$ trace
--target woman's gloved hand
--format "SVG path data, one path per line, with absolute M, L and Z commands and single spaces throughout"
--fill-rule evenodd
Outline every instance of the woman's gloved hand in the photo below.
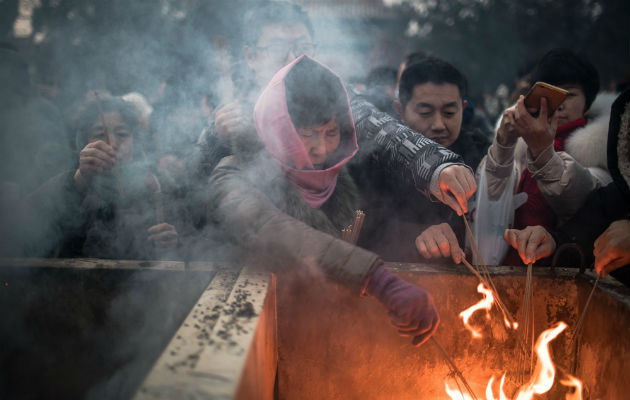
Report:
M 397 327 L 401 336 L 413 336 L 412 343 L 417 346 L 423 344 L 437 329 L 439 322 L 439 317 L 432 298 L 427 291 L 396 276 L 381 265 L 368 279 L 366 290 L 367 294 L 375 297 L 388 309 L 392 324 Z

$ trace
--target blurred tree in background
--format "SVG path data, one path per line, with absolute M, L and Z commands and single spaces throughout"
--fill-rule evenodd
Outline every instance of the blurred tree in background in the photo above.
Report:
M 475 91 L 489 91 L 500 82 L 512 82 L 518 68 L 535 61 L 548 50 L 558 47 L 565 47 L 588 56 L 600 71 L 603 84 L 614 81 L 627 80 L 630 42 L 629 20 L 630 16 L 630 1 L 625 0 L 417 0 L 384 0 L 387 4 L 399 8 L 404 14 L 411 15 L 407 33 L 410 38 L 407 49 L 421 49 L 432 52 L 453 62 L 466 71 Z
M 405 52 L 421 49 L 445 58 L 460 67 L 469 78 L 472 91 L 478 93 L 493 92 L 500 83 L 512 84 L 518 68 L 534 61 L 552 47 L 567 47 L 587 55 L 600 70 L 603 85 L 627 79 L 630 43 L 629 26 L 630 0 L 345 0 L 312 2 L 300 0 L 301 5 L 312 12 L 315 23 L 324 26 L 320 31 L 339 32 L 331 28 L 334 23 L 347 27 L 347 33 L 319 40 L 330 48 L 348 43 L 349 49 L 353 43 L 365 60 L 360 66 L 353 58 L 348 66 L 353 74 L 363 75 L 373 67 L 384 65 L 397 66 Z M 62 82 L 66 91 L 79 94 L 87 88 L 106 87 L 116 95 L 133 89 L 147 93 L 156 90 L 157 81 L 182 80 L 194 86 L 199 79 L 205 84 L 218 74 L 216 65 L 226 57 L 218 51 L 238 42 L 238 28 L 241 15 L 256 2 L 249 0 L 0 0 L 0 27 L 4 38 L 17 43 L 21 49 L 36 65 L 34 75 L 38 81 Z M 21 37 L 15 37 L 16 21 L 32 25 Z M 321 16 L 323 7 L 335 8 L 330 15 Z M 344 51 L 328 57 L 337 66 L 333 59 L 350 53 Z M 360 12 L 369 8 L 371 13 Z

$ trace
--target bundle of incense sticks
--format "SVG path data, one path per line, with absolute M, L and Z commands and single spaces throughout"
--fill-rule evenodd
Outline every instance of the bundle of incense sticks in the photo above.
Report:
M 533 372 L 534 348 L 535 343 L 534 338 L 534 313 L 532 301 L 533 297 L 533 284 L 532 280 L 533 276 L 533 266 L 530 262 L 527 267 L 527 271 L 524 294 L 523 305 L 522 309 L 523 313 L 521 323 L 519 327 L 522 336 L 522 340 L 526 346 L 526 347 L 531 349 L 529 353 L 523 352 L 519 352 L 519 367 L 518 378 L 520 382 L 524 382 Z
M 111 145 L 110 137 L 111 133 L 105 121 L 104 115 L 101 104 L 100 99 L 98 92 L 95 92 L 94 94 L 99 112 L 100 119 L 105 133 L 105 142 L 109 145 Z M 113 174 L 116 182 L 120 198 L 124 198 L 124 194 L 116 166 L 114 165 L 112 169 Z
M 147 185 L 151 191 L 155 207 L 157 224 L 164 223 L 163 208 L 163 199 L 161 190 L 161 186 L 158 179 L 151 173 L 147 173 L 146 180 Z
M 474 236 L 466 218 L 465 214 L 462 215 L 468 236 L 472 246 L 473 254 L 478 262 L 478 264 L 475 269 L 463 256 L 462 262 L 474 275 L 490 289 L 495 297 L 496 303 L 503 315 L 505 324 L 504 325 L 505 328 L 517 329 L 519 325 L 516 321 L 503 302 L 500 297 L 495 286 L 488 269 L 483 260 L 480 254 L 478 246 Z M 524 341 L 522 337 L 517 335 L 516 340 L 523 354 L 528 354 L 531 350 Z M 531 294 L 531 282 L 526 292 Z M 529 272 L 531 275 L 531 268 Z
M 341 234 L 341 238 L 346 241 L 352 244 L 356 244 L 358 240 L 365 216 L 365 212 L 358 210 L 355 213 L 355 218 L 354 223 L 350 225 L 346 228 L 342 229 Z
M 503 314 L 506 325 L 513 329 L 517 327 L 518 325 L 516 321 L 503 302 L 489 273 L 489 271 L 480 254 L 477 243 L 468 222 L 465 214 L 462 214 L 465 226 L 472 248 L 474 256 L 476 257 L 478 271 L 463 258 L 464 263 L 475 275 L 483 283 L 493 292 L 497 305 Z

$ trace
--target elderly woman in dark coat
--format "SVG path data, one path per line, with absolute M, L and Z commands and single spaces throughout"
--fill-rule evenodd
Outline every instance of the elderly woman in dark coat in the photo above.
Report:
M 326 67 L 303 55 L 279 71 L 258 99 L 253 113 L 257 136 L 245 135 L 233 139 L 234 155 L 224 158 L 214 171 L 210 181 L 209 218 L 227 233 L 235 254 L 256 259 L 256 263 L 280 271 L 287 269 L 302 271 L 318 271 L 331 280 L 342 284 L 358 294 L 365 293 L 374 296 L 385 305 L 401 334 L 412 336 L 414 345 L 422 343 L 436 330 L 439 320 L 431 297 L 426 291 L 402 280 L 388 271 L 377 255 L 340 239 L 340 230 L 352 223 L 358 200 L 356 187 L 344 167 L 357 152 L 356 134 L 346 91 L 340 79 Z
M 177 258 L 178 230 L 169 221 L 179 224 L 184 221 L 179 207 L 167 200 L 163 200 L 159 181 L 147 163 L 137 132 L 138 118 L 129 104 L 120 98 L 108 97 L 95 97 L 86 102 L 77 114 L 74 123 L 76 131 L 76 148 L 80 149 L 77 168 L 54 177 L 39 188 L 28 198 L 29 214 L 28 254 L 47 256 L 112 258 L 127 259 Z

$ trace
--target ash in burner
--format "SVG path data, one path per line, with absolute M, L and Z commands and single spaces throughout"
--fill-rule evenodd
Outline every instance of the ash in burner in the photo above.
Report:
M 246 302 L 241 309 L 237 312 L 236 316 L 242 318 L 251 318 L 257 316 L 257 315 L 254 310 L 253 305 L 251 302 Z

